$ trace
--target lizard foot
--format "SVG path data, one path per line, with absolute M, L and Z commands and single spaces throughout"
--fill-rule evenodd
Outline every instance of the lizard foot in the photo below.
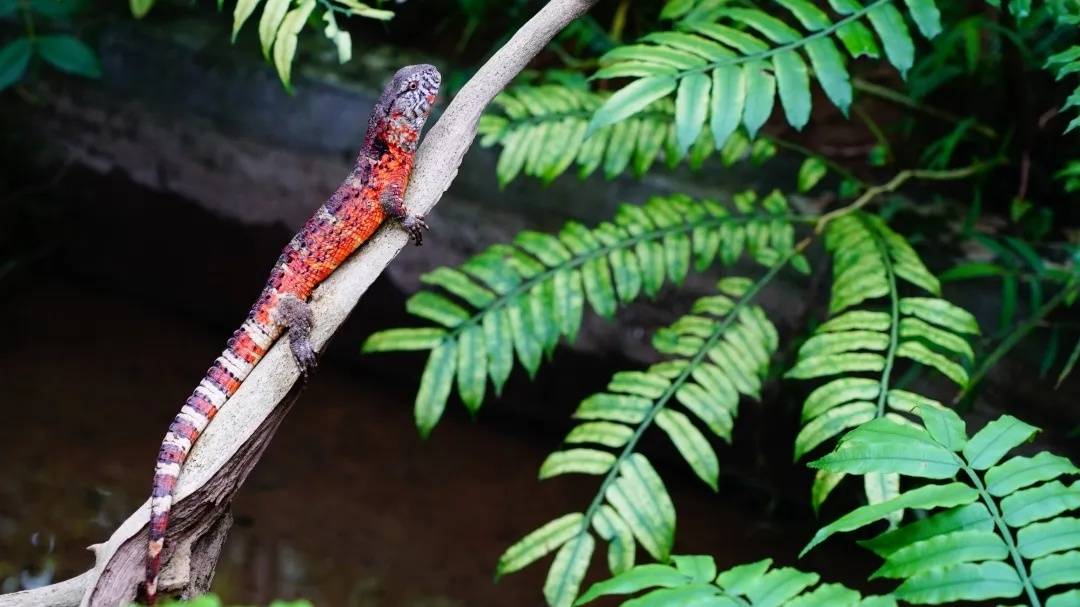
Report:
M 305 339 L 297 339 L 294 335 L 289 342 L 291 352 L 300 371 L 302 378 L 306 381 L 318 365 L 317 355 L 309 340 Z
M 310 305 L 306 302 L 291 294 L 285 294 L 279 299 L 278 310 L 281 321 L 289 329 L 288 336 L 290 349 L 296 363 L 305 381 L 317 365 L 317 354 L 310 340 L 310 335 L 313 323 Z
M 401 227 L 405 230 L 412 239 L 416 246 L 422 246 L 422 231 L 431 229 L 421 216 L 408 215 L 400 220 Z

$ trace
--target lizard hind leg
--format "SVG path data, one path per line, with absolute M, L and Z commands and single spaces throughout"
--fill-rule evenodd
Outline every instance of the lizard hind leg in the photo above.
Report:
M 281 321 L 288 329 L 288 337 L 291 352 L 302 376 L 306 379 L 315 368 L 317 364 L 317 354 L 310 339 L 313 320 L 310 306 L 307 302 L 292 294 L 285 294 L 278 299 L 278 314 Z
M 398 222 L 411 238 L 417 247 L 422 245 L 422 231 L 429 228 L 422 216 L 409 214 L 405 209 L 402 189 L 395 185 L 389 185 L 380 193 L 380 203 L 385 213 Z

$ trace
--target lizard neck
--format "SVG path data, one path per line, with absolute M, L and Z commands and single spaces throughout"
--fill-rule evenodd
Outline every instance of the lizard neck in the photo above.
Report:
M 415 120 L 403 114 L 395 112 L 390 114 L 386 119 L 382 130 L 382 138 L 391 153 L 398 153 L 413 154 L 417 149 L 420 135 L 419 128 L 414 124 Z

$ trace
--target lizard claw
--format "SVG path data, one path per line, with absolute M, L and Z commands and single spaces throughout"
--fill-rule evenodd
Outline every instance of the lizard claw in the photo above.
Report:
M 308 379 L 317 366 L 318 362 L 316 354 L 313 349 L 309 348 L 302 351 L 293 350 L 293 355 L 304 381 Z
M 431 229 L 421 216 L 408 215 L 401 220 L 401 226 L 413 240 L 416 246 L 422 246 L 422 230 L 426 229 L 429 230 Z

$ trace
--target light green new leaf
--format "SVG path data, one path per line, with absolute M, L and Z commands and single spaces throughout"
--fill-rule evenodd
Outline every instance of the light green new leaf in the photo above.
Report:
M 794 460 L 799 460 L 807 453 L 847 429 L 855 427 L 874 419 L 877 409 L 875 403 L 859 401 L 829 409 L 813 419 L 802 428 L 796 438 L 794 450 Z
M 837 35 L 851 56 L 856 59 L 863 56 L 876 59 L 880 56 L 880 51 L 876 41 L 869 29 L 860 21 L 851 21 L 840 27 L 837 31 Z
M 132 14 L 136 19 L 142 19 L 150 10 L 154 4 L 154 0 L 129 0 L 129 7 Z
M 281 80 L 287 89 L 291 89 L 291 66 L 297 47 L 298 35 L 316 4 L 315 0 L 304 0 L 301 4 L 287 13 L 281 23 L 274 40 L 273 53 L 274 64 Z M 268 9 L 269 3 L 275 0 L 268 0 Z
M 233 13 L 233 23 L 231 39 L 234 43 L 241 28 L 257 7 L 261 0 L 237 0 Z
M 610 453 L 593 449 L 575 448 L 551 453 L 544 461 L 539 472 L 539 479 L 545 479 L 560 475 L 574 473 L 596 475 L 606 474 L 616 460 L 615 456 Z
M 586 298 L 597 314 L 605 318 L 612 318 L 618 306 L 615 289 L 606 257 L 600 256 L 587 261 L 582 267 L 582 277 Z
M 966 370 L 959 364 L 938 353 L 931 350 L 921 343 L 914 341 L 903 341 L 895 352 L 897 356 L 909 359 L 934 368 L 957 384 L 962 387 L 966 386 L 969 378 Z
M 669 437 L 677 449 L 699 478 L 716 491 L 719 472 L 719 464 L 715 453 L 705 437 L 692 423 L 687 416 L 677 411 L 666 409 L 661 409 L 655 419 L 656 423 Z
M 264 58 L 269 59 L 271 50 L 278 34 L 279 28 L 288 10 L 290 0 L 266 0 L 259 23 L 259 37 Z M 234 11 L 234 38 L 239 29 L 235 24 L 236 14 Z M 255 6 L 250 9 L 254 10 Z
M 958 333 L 979 334 L 978 324 L 974 316 L 965 310 L 943 299 L 933 298 L 907 297 L 900 300 L 899 305 L 901 313 L 905 315 L 914 315 L 926 321 L 940 326 Z
M 922 35 L 929 39 L 934 37 L 942 31 L 942 27 L 940 21 L 940 12 L 937 7 L 934 0 L 905 0 L 912 18 Z
M 470 315 L 466 310 L 444 297 L 433 292 L 424 290 L 416 293 L 406 301 L 406 312 L 432 321 L 450 328 L 454 328 L 469 319 Z
M 632 532 L 629 527 L 610 505 L 602 504 L 598 510 L 592 521 L 594 528 L 601 537 L 608 542 L 608 562 L 610 571 L 617 575 L 629 570 L 634 566 L 636 545 Z
M 616 92 L 595 112 L 588 126 L 587 136 L 591 135 L 601 128 L 620 122 L 639 112 L 656 100 L 666 96 L 675 90 L 677 82 L 675 78 L 668 76 L 652 76 L 637 80 Z
M 764 125 L 772 111 L 775 99 L 776 81 L 774 77 L 764 69 L 764 65 L 761 61 L 745 64 L 743 68 L 743 79 L 746 83 L 746 94 L 743 118 L 743 122 L 750 137 L 754 138 L 760 128 Z
M 580 513 L 570 513 L 549 522 L 530 533 L 507 549 L 500 558 L 495 575 L 500 576 L 519 570 L 550 553 L 571 539 L 583 532 L 584 515 Z
M 878 398 L 881 384 L 876 380 L 867 378 L 851 377 L 838 378 L 815 389 L 807 398 L 804 404 L 801 421 L 805 422 L 836 406 L 855 400 L 868 401 Z
M 798 130 L 802 129 L 809 120 L 811 101 L 809 86 L 809 78 L 806 65 L 798 53 L 794 51 L 784 51 L 773 55 L 773 65 L 780 97 L 788 122 Z
M 634 424 L 639 423 L 651 409 L 653 404 L 650 399 L 627 395 L 601 393 L 590 396 L 583 400 L 574 414 L 575 418 L 582 419 L 616 421 Z
M 1003 562 L 991 561 L 986 563 L 976 564 L 965 563 L 946 568 L 933 569 L 917 575 L 907 580 L 893 592 L 896 597 L 912 603 L 927 603 L 936 604 L 962 600 L 979 601 L 997 598 L 1011 598 L 1019 596 L 1023 590 L 1023 586 L 1015 570 Z
M 746 72 L 736 65 L 718 66 L 712 73 L 712 90 L 710 116 L 710 127 L 714 140 L 717 149 L 721 149 L 741 122 L 747 90 Z
M 530 312 L 526 305 L 527 301 L 523 296 L 519 296 L 513 301 L 507 304 L 505 309 L 513 338 L 513 344 L 519 360 L 531 378 L 534 377 L 540 365 L 542 356 L 542 349 L 532 328 Z
M 900 338 L 921 338 L 932 344 L 961 356 L 969 363 L 974 361 L 974 353 L 969 343 L 962 337 L 929 324 L 917 318 L 909 317 L 901 319 L 899 330 Z
M 550 568 L 544 586 L 544 595 L 550 607 L 571 607 L 578 594 L 579 588 L 588 568 L 595 546 L 595 541 L 590 533 L 584 532 L 565 543 L 556 555 Z
M 500 393 L 513 368 L 513 339 L 507 311 L 503 308 L 484 315 L 482 323 L 487 346 L 488 360 L 488 369 L 496 394 Z
M 1067 459 L 1044 451 L 1032 457 L 1015 456 L 988 470 L 985 475 L 987 491 L 994 496 L 1004 496 L 1035 483 L 1054 479 L 1064 474 L 1075 475 L 1080 474 L 1080 470 Z
M 443 412 L 454 380 L 456 364 L 456 343 L 448 339 L 432 350 L 422 375 L 415 402 L 415 416 L 418 429 L 422 437 L 426 438 L 437 423 Z
M 633 430 L 621 424 L 609 422 L 586 422 L 575 427 L 563 441 L 569 443 L 594 443 L 613 448 L 617 448 L 626 444 L 633 434 Z
M 636 452 L 619 464 L 620 477 L 608 487 L 605 497 L 630 527 L 641 546 L 657 560 L 663 561 L 668 558 L 674 538 L 675 520 L 674 506 L 659 476 L 645 457 Z
M 884 518 L 894 511 L 912 508 L 920 508 L 949 507 L 968 504 L 978 499 L 978 492 L 964 483 L 955 482 L 942 485 L 927 485 L 904 493 L 892 500 L 859 508 L 847 514 L 819 530 L 800 554 L 800 557 L 835 533 L 852 531 Z
M 682 78 L 678 88 L 675 104 L 675 119 L 676 141 L 680 156 L 685 154 L 697 139 L 703 128 L 709 106 L 710 78 L 704 73 L 695 73 Z
M 990 422 L 971 438 L 963 450 L 964 457 L 972 468 L 979 470 L 984 470 L 998 463 L 1007 452 L 1029 440 L 1039 429 L 1009 415 L 1004 415 Z
M 817 333 L 854 330 L 887 331 L 891 326 L 891 318 L 889 313 L 865 310 L 853 310 L 836 316 L 824 323 L 817 329 Z
M 861 372 L 881 372 L 885 367 L 885 358 L 879 354 L 871 353 L 845 353 L 810 357 L 799 360 L 797 364 L 785 374 L 785 377 L 801 379 Z

